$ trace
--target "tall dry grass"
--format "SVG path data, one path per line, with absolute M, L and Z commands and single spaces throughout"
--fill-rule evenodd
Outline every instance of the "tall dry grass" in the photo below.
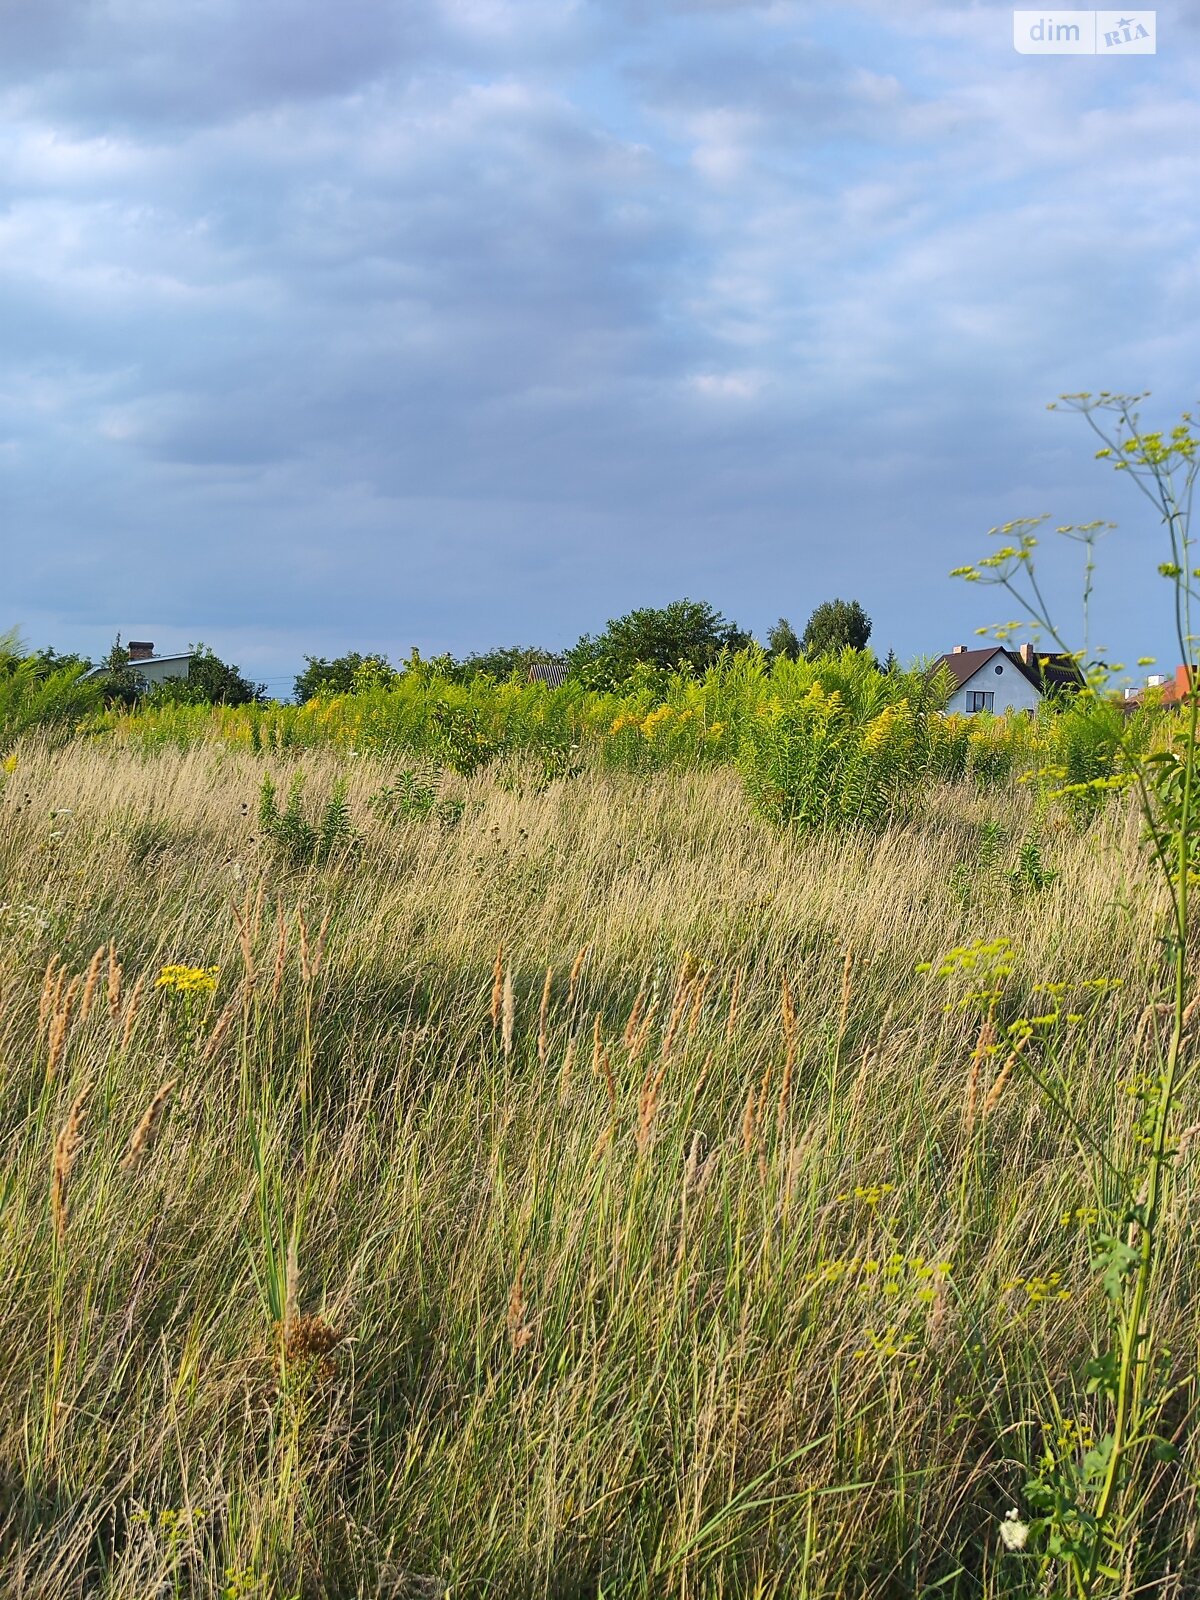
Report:
M 1033 822 L 1025 792 L 941 791 L 908 828 L 803 841 L 764 829 L 725 772 L 646 778 L 594 773 L 521 794 L 482 775 L 459 785 L 464 820 L 382 823 L 365 804 L 390 773 L 365 756 L 353 764 L 348 801 L 364 840 L 356 855 L 319 871 L 286 869 L 255 834 L 260 759 L 212 747 L 147 757 L 81 744 L 53 755 L 28 747 L 0 800 L 0 1058 L 5 1156 L 0 1216 L 9 1358 L 0 1379 L 0 1566 L 12 1594 L 710 1596 L 1035 1594 L 1035 1577 L 996 1537 L 1038 1451 L 1089 1416 L 1075 1375 L 1102 1307 L 1088 1267 L 1088 1219 L 1113 1203 L 1095 1144 L 1130 1137 L 1128 1080 L 1156 1047 L 1160 907 L 1139 855 L 1136 825 L 1116 810 L 1084 835 L 1062 825 L 1044 844 L 1056 880 L 1036 894 L 974 869 L 984 823 L 999 817 L 1015 843 Z M 1016 1049 L 987 1034 L 960 990 L 914 970 L 951 948 L 1002 934 L 1016 951 L 999 1025 L 1047 1009 L 1037 984 L 1121 977 L 1121 988 L 1072 992 L 1075 1016 Z M 1192 1447 L 1182 1431 L 1183 1464 L 1164 1480 L 1142 1543 L 1149 1568 L 1189 1593 Z M 1184 1248 L 1159 1290 L 1176 1349 L 1195 1352 L 1196 1262 Z M 154 981 L 168 964 L 221 968 L 216 991 L 194 1004 Z M 342 773 L 329 757 L 305 756 L 310 792 L 321 796 Z M 1179 1208 L 1197 1198 L 1192 1144 L 1180 1155 Z M 1060 1414 L 1029 1418 L 1048 1393 Z

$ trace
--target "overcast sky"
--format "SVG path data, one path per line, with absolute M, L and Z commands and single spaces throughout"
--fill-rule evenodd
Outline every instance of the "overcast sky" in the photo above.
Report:
M 304 655 L 566 644 L 633 606 L 702 597 L 757 633 L 832 596 L 859 597 L 873 618 L 879 652 L 935 653 L 1014 613 L 1005 598 L 948 580 L 948 569 L 983 552 L 988 527 L 1019 515 L 1119 521 L 1102 554 L 1095 640 L 1119 656 L 1169 651 L 1157 528 L 1129 484 L 1101 467 L 1083 422 L 1044 409 L 1063 390 L 1153 390 L 1143 414 L 1168 421 L 1200 397 L 1200 19 L 1182 3 L 1158 9 L 1158 55 L 1123 59 L 1017 55 L 1008 6 L 909 0 L 848 4 L 686 0 L 5 0 L 0 3 L 0 628 L 17 624 L 29 642 L 100 653 L 118 630 L 171 651 L 199 639 L 282 691 Z M 1077 563 L 1052 567 L 1050 587 L 1070 633 L 1077 613 Z

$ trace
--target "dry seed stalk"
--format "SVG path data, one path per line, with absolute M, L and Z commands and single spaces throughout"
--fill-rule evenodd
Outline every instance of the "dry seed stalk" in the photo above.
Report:
M 285 973 L 288 930 L 281 898 L 277 903 L 277 939 L 276 954 L 271 996 L 273 1003 L 278 1003 Z
M 701 975 L 695 982 L 686 1035 L 690 1038 L 695 1031 L 699 1021 L 704 1001 L 714 979 L 714 973 L 708 972 Z
M 47 1021 L 54 1008 L 59 968 L 59 961 L 57 955 L 51 955 L 45 969 L 38 1011 L 38 1038 L 42 1037 L 45 1031 Z
M 523 1256 L 518 1267 L 516 1276 L 511 1287 L 506 1322 L 507 1333 L 514 1352 L 520 1351 L 533 1338 L 533 1331 L 526 1320 L 526 1307 L 523 1288 L 526 1266 Z
M 590 1153 L 587 1169 L 589 1172 L 603 1156 L 611 1143 L 614 1133 L 614 1125 L 610 1122 L 605 1127 L 598 1137 Z
M 992 1017 L 990 1013 L 981 1026 L 973 1053 L 968 1085 L 968 1092 L 964 1118 L 964 1127 L 967 1138 L 969 1139 L 975 1123 L 980 1082 L 984 1057 L 990 1054 L 995 1038 L 995 1029 Z
M 320 972 L 322 966 L 329 923 L 331 913 L 327 911 L 322 921 L 314 944 L 310 945 L 309 934 L 302 908 L 297 907 L 297 916 L 299 939 L 299 956 L 302 981 L 306 984 L 314 980 Z
M 631 1009 L 624 1033 L 624 1044 L 627 1051 L 632 1051 L 633 1042 L 637 1035 L 644 1005 L 645 991 L 643 987 L 638 993 Z
M 739 967 L 735 975 L 730 994 L 729 1008 L 725 1033 L 726 1042 L 731 1042 L 734 1034 L 737 1019 L 743 974 L 743 969 Z
M 590 944 L 581 947 L 574 960 L 570 973 L 567 1003 L 569 1009 L 574 1003 L 577 985 L 582 967 L 590 950 Z
M 134 1169 L 146 1151 L 161 1119 L 167 1101 L 177 1084 L 179 1079 L 172 1079 L 160 1087 L 151 1100 L 131 1137 L 127 1152 L 121 1163 L 122 1169 L 128 1171 Z
M 698 1100 L 706 1084 L 711 1069 L 713 1058 L 713 1052 L 709 1051 L 705 1058 L 699 1075 L 692 1090 L 692 1104 Z
M 503 943 L 498 946 L 493 971 L 493 982 L 491 1002 L 491 1019 L 493 1030 L 499 1027 L 500 1020 L 504 980 Z
M 685 1164 L 680 1200 L 679 1235 L 675 1257 L 676 1267 L 681 1264 L 685 1256 L 687 1233 L 687 1218 L 689 1194 L 695 1183 L 700 1163 L 700 1156 L 703 1140 L 702 1134 L 697 1130 L 693 1135 L 688 1155 Z
M 782 981 L 781 1003 L 783 1028 L 785 1040 L 785 1062 L 777 1109 L 777 1126 L 781 1136 L 788 1112 L 796 1055 L 796 1018 L 790 988 L 785 974 Z
M 231 902 L 231 909 L 237 927 L 245 974 L 247 982 L 253 983 L 256 974 L 253 953 L 253 939 L 251 929 L 251 913 L 250 899 L 248 894 L 244 911 L 235 902 Z
M 560 1075 L 559 1094 L 560 1105 L 565 1105 L 569 1097 L 572 1069 L 575 1057 L 577 1044 L 576 1038 L 573 1034 L 568 1042 Z
M 663 1060 L 669 1058 L 676 1033 L 689 999 L 690 977 L 686 983 L 682 977 L 676 989 L 668 1024 L 663 1040 L 662 1049 Z
M 55 1011 L 50 1018 L 48 1033 L 48 1051 L 45 1071 L 47 1080 L 53 1077 L 63 1057 L 71 1019 L 73 1000 L 81 979 L 75 978 L 67 989 L 62 1001 L 61 1008 Z
M 136 981 L 126 1008 L 125 1017 L 122 1033 L 121 1047 L 122 1051 L 128 1046 L 140 1007 L 142 996 L 146 981 L 146 974 L 142 973 Z
M 860 1066 L 851 1095 L 850 1102 L 849 1124 L 853 1126 L 857 1121 L 861 1108 L 870 1071 L 874 1063 L 870 1045 L 864 1045 Z
M 121 964 L 116 953 L 115 942 L 110 942 L 108 950 L 107 985 L 107 1001 L 110 1020 L 115 1023 L 118 1019 L 120 1014 L 121 991 L 123 974 Z
M 106 947 L 102 945 L 96 949 L 87 969 L 80 1006 L 79 1017 L 81 1022 L 86 1020 L 90 1012 L 102 962 L 106 952 Z
M 594 1021 L 593 1036 L 593 1074 L 604 1078 L 612 1115 L 615 1121 L 617 1099 L 615 1083 L 608 1051 L 603 1046 L 601 1040 L 601 1025 L 602 1017 L 600 1013 L 596 1013 Z
M 53 1026 L 53 1019 L 61 1008 L 67 980 L 67 970 L 65 965 L 60 965 L 55 973 L 53 982 L 50 987 L 45 1017 L 47 1027 Z
M 606 1090 L 610 1105 L 610 1110 L 614 1123 L 616 1117 L 617 1095 L 614 1077 L 609 1054 L 606 1049 L 602 1049 L 600 1061 L 601 1071 L 605 1081 Z
M 843 976 L 841 1006 L 837 1039 L 837 1047 L 839 1051 L 845 1036 L 851 995 L 851 980 L 854 955 L 852 947 L 848 947 L 845 956 Z
M 51 1180 L 51 1208 L 55 1236 L 60 1248 L 64 1242 L 67 1222 L 67 1192 L 70 1176 L 82 1145 L 82 1115 L 93 1085 L 93 1079 L 89 1074 L 71 1104 L 68 1114 L 55 1142 Z
M 545 977 L 539 1010 L 537 1047 L 539 1065 L 544 1065 L 548 1055 L 547 1019 L 552 986 L 553 968 L 548 965 Z
M 659 999 L 655 999 L 643 1015 L 629 1051 L 629 1060 L 631 1066 L 637 1062 L 646 1046 L 650 1032 L 657 1014 Z
M 208 1063 L 213 1059 L 230 1028 L 235 1014 L 240 1007 L 242 998 L 240 989 L 235 989 L 233 994 L 219 1015 L 209 1034 L 200 1058 L 202 1063 Z
M 753 1082 L 749 1088 L 742 1123 L 742 1146 L 744 1154 L 749 1154 L 754 1145 L 755 1139 L 757 1111 L 756 1090 Z
M 502 998 L 502 1047 L 506 1057 L 512 1053 L 515 1016 L 515 1000 L 511 965 L 504 979 Z
M 704 1140 L 701 1132 L 694 1131 L 685 1166 L 683 1184 L 683 1196 L 685 1200 L 689 1191 L 693 1187 L 700 1164 L 701 1152 Z
M 997 1076 L 983 1104 L 982 1117 L 986 1120 L 999 1101 L 1017 1063 L 1020 1054 L 1028 1040 L 1028 1035 L 1016 1041 L 1008 1057 Z
M 659 1103 L 659 1093 L 666 1069 L 666 1061 L 660 1064 L 657 1073 L 648 1070 L 639 1095 L 639 1113 L 635 1139 L 639 1154 L 644 1153 L 651 1141 Z

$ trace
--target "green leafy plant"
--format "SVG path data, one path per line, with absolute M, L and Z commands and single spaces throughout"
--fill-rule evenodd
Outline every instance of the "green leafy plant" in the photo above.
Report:
M 71 736 L 77 726 L 102 705 L 104 691 L 101 679 L 85 677 L 85 664 L 69 658 L 62 666 L 53 658 L 53 652 L 29 655 L 14 632 L 0 635 L 0 752 L 8 749 L 15 740 L 25 734 L 36 733 L 60 743 Z
M 368 808 L 383 822 L 392 825 L 405 821 L 434 819 L 446 829 L 456 826 L 465 812 L 464 801 L 439 798 L 440 774 L 437 767 L 426 767 L 402 770 L 393 782 L 380 788 L 367 800 Z
M 436 769 L 421 768 L 402 770 L 391 783 L 383 786 L 368 798 L 367 807 L 384 822 L 391 823 L 411 819 L 423 819 L 431 815 L 437 806 L 438 776 Z
M 322 864 L 354 853 L 360 842 L 353 827 L 346 798 L 346 779 L 336 782 L 319 816 L 311 818 L 306 814 L 303 799 L 305 780 L 303 772 L 297 772 L 291 780 L 283 809 L 279 808 L 276 787 L 269 775 L 264 776 L 259 799 L 258 820 L 261 833 L 288 865 L 299 867 Z
M 462 776 L 468 777 L 494 759 L 501 749 L 501 742 L 488 727 L 479 709 L 474 706 L 453 706 L 444 701 L 438 701 L 431 711 L 431 723 L 437 746 L 447 764 Z

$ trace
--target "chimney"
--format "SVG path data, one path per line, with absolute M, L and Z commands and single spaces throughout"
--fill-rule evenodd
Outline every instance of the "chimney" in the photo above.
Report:
M 1032 665 L 1034 661 L 1034 653 L 1032 643 L 1026 642 L 1021 644 L 1019 651 L 1021 661 L 1026 665 Z
M 128 641 L 127 650 L 130 661 L 144 661 L 152 658 L 154 654 L 154 644 L 150 641 Z
M 1180 665 L 1176 668 L 1174 691 L 1174 698 L 1181 701 L 1190 693 L 1194 676 L 1196 672 L 1195 666 Z
M 967 650 L 967 646 L 963 644 L 956 644 L 953 648 L 951 653 L 955 655 L 965 653 Z

